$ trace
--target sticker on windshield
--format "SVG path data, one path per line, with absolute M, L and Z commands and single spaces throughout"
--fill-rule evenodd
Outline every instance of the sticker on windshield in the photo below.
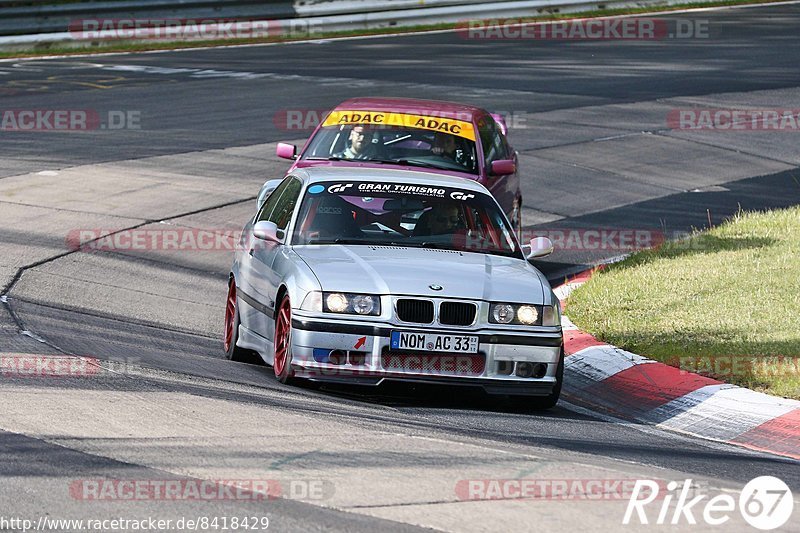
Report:
M 475 198 L 475 195 L 471 193 L 467 193 L 459 191 L 454 191 L 450 193 L 450 198 L 451 198 L 455 200 L 468 200 L 472 198 Z
M 324 191 L 325 187 L 321 185 L 313 185 L 307 189 L 310 194 L 318 194 Z
M 344 192 L 353 186 L 352 182 L 347 184 L 335 184 L 328 187 L 328 192 L 330 193 L 339 194 Z
M 475 192 L 435 186 L 394 183 L 357 182 L 353 183 L 336 183 L 327 185 L 327 193 L 357 197 L 364 203 L 372 202 L 376 195 L 411 195 L 434 198 L 448 198 L 453 200 L 466 201 L 476 198 Z M 322 187 L 320 184 L 309 188 L 309 193 L 313 187 Z
M 474 128 L 471 122 L 456 119 L 412 114 L 368 111 L 357 111 L 342 110 L 331 112 L 323 123 L 323 127 L 339 125 L 379 125 L 411 127 L 415 128 L 448 133 L 474 141 L 476 140 Z
M 421 186 L 405 184 L 387 183 L 360 183 L 357 188 L 358 192 L 365 193 L 374 193 L 372 192 L 395 194 L 408 194 L 440 198 L 446 196 L 446 189 L 432 186 Z

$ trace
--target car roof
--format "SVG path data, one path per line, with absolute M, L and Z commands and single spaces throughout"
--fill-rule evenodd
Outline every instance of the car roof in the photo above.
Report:
M 338 167 L 326 166 L 324 167 L 308 167 L 295 169 L 289 174 L 299 178 L 306 184 L 331 181 L 350 181 L 385 182 L 457 188 L 490 194 L 488 190 L 481 184 L 473 180 L 422 171 L 415 171 L 399 169 L 367 167 Z
M 380 111 L 391 111 L 403 113 L 427 115 L 431 114 L 445 118 L 453 118 L 470 121 L 474 119 L 474 115 L 488 113 L 482 108 L 452 102 L 432 100 L 401 98 L 358 97 L 347 100 L 336 106 L 333 110 Z

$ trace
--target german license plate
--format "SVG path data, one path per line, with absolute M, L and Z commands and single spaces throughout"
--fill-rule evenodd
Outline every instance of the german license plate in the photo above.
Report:
M 392 331 L 390 339 L 390 350 L 428 351 L 433 352 L 466 353 L 478 353 L 478 336 L 426 333 L 402 331 Z

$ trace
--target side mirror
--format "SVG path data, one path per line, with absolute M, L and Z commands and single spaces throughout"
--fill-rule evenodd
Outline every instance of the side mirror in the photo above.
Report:
M 281 142 L 276 145 L 276 155 L 281 158 L 288 159 L 296 159 L 297 155 L 297 149 L 296 145 Z
M 280 242 L 280 240 L 277 235 L 278 229 L 275 223 L 270 221 L 258 221 L 253 228 L 253 234 L 256 238 L 267 241 Z
M 514 161 L 509 159 L 510 160 L 496 160 L 491 163 L 490 174 L 498 176 L 505 175 L 514 174 L 516 171 L 516 165 Z
M 257 198 L 257 210 L 260 210 L 264 203 L 270 195 L 280 184 L 284 180 L 280 179 L 276 179 L 272 180 L 269 180 L 265 182 L 260 191 Z
M 526 256 L 528 259 L 533 259 L 545 257 L 553 253 L 554 249 L 554 244 L 548 237 L 536 237 L 531 240 L 529 245 L 523 247 L 523 252 L 525 248 L 530 248 Z

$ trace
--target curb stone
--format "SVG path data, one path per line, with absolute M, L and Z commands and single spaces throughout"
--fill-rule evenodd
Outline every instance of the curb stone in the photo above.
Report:
M 653 425 L 657 427 L 800 460 L 800 401 L 773 396 L 723 382 L 664 364 L 599 341 L 573 324 L 564 314 L 562 320 L 566 355 L 565 368 L 567 375 L 564 393 L 571 403 L 610 414 L 629 421 Z M 589 279 L 599 267 L 579 273 L 553 290 L 563 306 L 570 293 Z

